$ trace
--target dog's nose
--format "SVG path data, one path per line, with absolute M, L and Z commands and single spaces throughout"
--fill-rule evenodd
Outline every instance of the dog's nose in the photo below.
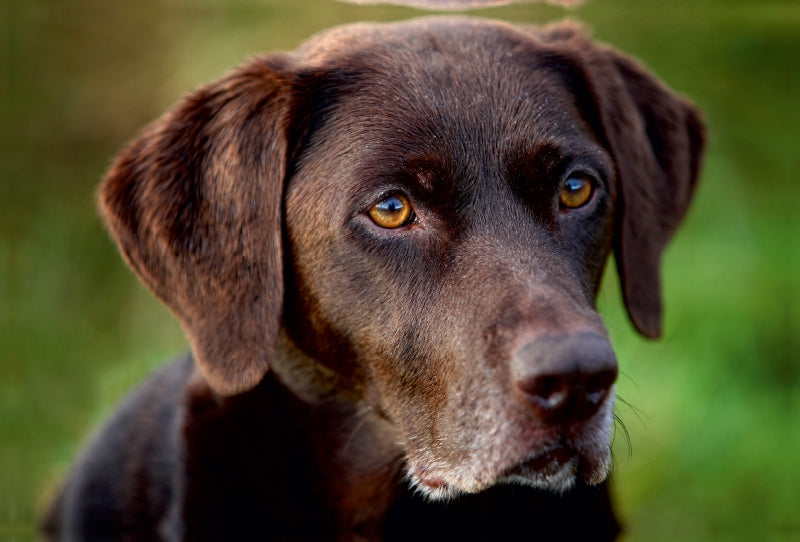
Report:
M 525 344 L 518 350 L 514 360 L 515 383 L 523 400 L 533 408 L 539 418 L 548 423 L 558 423 L 578 421 L 588 418 L 595 414 L 610 391 L 618 372 L 616 358 L 609 342 L 605 337 L 593 332 L 585 332 L 574 335 L 545 335 Z

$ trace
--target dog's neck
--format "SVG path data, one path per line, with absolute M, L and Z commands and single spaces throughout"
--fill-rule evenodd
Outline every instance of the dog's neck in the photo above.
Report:
M 380 540 L 384 517 L 401 490 L 403 482 L 402 457 L 389 423 L 367 406 L 343 400 L 340 395 L 324 393 L 324 387 L 300 386 L 292 390 L 283 381 L 304 382 L 287 371 L 288 364 L 283 363 L 281 375 L 270 371 L 258 387 L 244 394 L 223 398 L 216 396 L 198 372 L 187 387 L 183 430 L 187 460 L 184 518 L 201 518 L 202 525 L 184 525 L 188 531 L 209 530 L 224 523 L 236 525 L 254 520 L 242 517 L 237 508 L 245 503 L 252 510 L 253 502 L 264 503 L 264 509 L 255 512 L 260 521 L 281 527 L 288 533 L 306 532 L 311 538 L 349 540 Z M 215 496 L 226 493 L 244 495 L 235 501 L 215 502 Z M 203 469 L 211 460 L 216 465 L 231 465 L 223 469 Z M 214 515 L 192 513 L 213 508 Z M 201 474 L 209 471 L 217 473 L 213 480 Z M 232 492 L 224 491 L 228 486 L 239 488 Z M 274 503 L 283 503 L 279 510 Z

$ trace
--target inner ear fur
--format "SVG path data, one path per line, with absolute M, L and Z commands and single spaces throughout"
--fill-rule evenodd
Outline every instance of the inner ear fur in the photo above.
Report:
M 277 339 L 282 310 L 283 284 L 281 237 L 282 193 L 289 151 L 288 132 L 296 99 L 283 58 L 272 57 L 253 61 L 219 81 L 194 92 L 156 122 L 118 156 L 98 190 L 99 208 L 124 257 L 145 283 L 178 317 L 187 335 L 199 367 L 213 389 L 224 396 L 252 389 L 266 373 Z

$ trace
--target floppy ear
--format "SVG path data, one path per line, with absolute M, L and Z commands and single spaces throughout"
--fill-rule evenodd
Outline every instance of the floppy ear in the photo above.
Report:
M 287 133 L 293 98 L 289 76 L 281 72 L 279 57 L 249 63 L 218 82 L 196 91 L 153 124 L 117 158 L 98 191 L 99 207 L 126 260 L 151 290 L 177 315 L 187 335 L 200 368 L 214 390 L 227 396 L 253 388 L 265 374 L 276 342 L 282 309 L 283 287 L 281 243 L 282 192 L 288 153 Z
M 614 248 L 624 301 L 631 320 L 639 332 L 650 338 L 660 337 L 662 322 L 660 264 L 662 252 L 686 211 L 696 186 L 705 139 L 705 130 L 699 111 L 691 104 L 670 90 L 633 60 L 609 49 L 600 49 L 603 60 L 589 69 L 599 101 L 600 122 L 617 167 L 618 186 L 616 226 Z

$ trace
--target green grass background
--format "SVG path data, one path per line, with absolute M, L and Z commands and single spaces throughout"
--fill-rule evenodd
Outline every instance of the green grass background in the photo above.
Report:
M 638 57 L 676 89 L 692 97 L 706 111 L 711 137 L 702 183 L 688 219 L 664 257 L 665 337 L 657 343 L 637 339 L 622 310 L 615 273 L 611 267 L 600 300 L 624 372 L 618 387 L 623 400 L 616 409 L 629 431 L 630 448 L 621 430 L 615 437 L 614 492 L 627 528 L 625 540 L 800 540 L 800 212 L 800 135 L 800 3 L 789 0 L 595 0 L 572 12 L 536 4 L 484 10 L 479 15 L 540 24 L 568 15 L 585 22 L 598 38 Z M 109 413 L 116 401 L 158 364 L 186 348 L 179 326 L 123 265 L 94 212 L 93 190 L 112 156 L 124 142 L 192 87 L 217 77 L 256 52 L 291 49 L 311 33 L 345 21 L 402 19 L 420 13 L 404 8 L 351 6 L 324 0 L 180 0 L 121 2 L 100 0 L 5 0 L 0 6 L 0 398 L 0 540 L 34 540 L 33 524 L 92 428 Z

